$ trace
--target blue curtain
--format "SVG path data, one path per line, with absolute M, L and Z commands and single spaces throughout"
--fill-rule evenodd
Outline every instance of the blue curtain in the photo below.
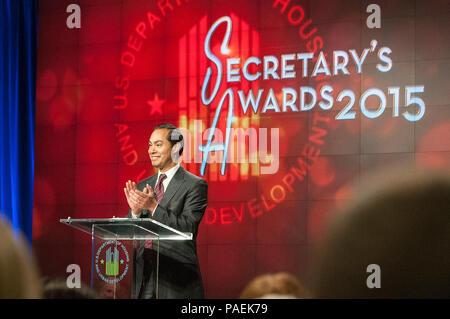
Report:
M 24 233 L 31 245 L 32 233 L 34 162 L 34 136 L 36 65 L 37 35 L 37 17 L 38 13 L 36 0 L 0 0 L 0 106 L 1 110 L 0 119 L 0 211 L 2 218 L 8 220 L 16 232 Z

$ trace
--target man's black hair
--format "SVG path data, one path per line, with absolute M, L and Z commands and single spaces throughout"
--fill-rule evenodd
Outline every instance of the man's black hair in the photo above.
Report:
M 177 143 L 179 142 L 180 144 L 179 156 L 181 156 L 183 152 L 184 146 L 184 141 L 183 136 L 181 132 L 177 127 L 173 125 L 168 123 L 164 123 L 159 125 L 154 128 L 154 130 L 161 129 L 168 129 L 169 133 L 167 137 L 170 142 L 172 147 Z

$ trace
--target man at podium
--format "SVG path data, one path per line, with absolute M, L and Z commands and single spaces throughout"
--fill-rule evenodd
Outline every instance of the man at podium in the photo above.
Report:
M 137 185 L 133 182 L 128 181 L 124 190 L 130 210 L 127 218 L 151 218 L 168 226 L 183 232 L 191 232 L 194 240 L 176 241 L 161 241 L 159 251 L 158 298 L 203 298 L 204 294 L 196 247 L 196 240 L 199 224 L 204 214 L 207 204 L 207 182 L 185 170 L 178 162 L 183 150 L 184 143 L 183 136 L 178 128 L 171 124 L 163 124 L 155 127 L 150 137 L 148 151 L 153 167 L 158 168 L 158 173 L 141 181 Z M 135 265 L 134 285 L 132 297 L 147 299 L 156 297 L 155 276 L 156 252 L 151 249 L 152 241 L 142 241 L 137 249 Z

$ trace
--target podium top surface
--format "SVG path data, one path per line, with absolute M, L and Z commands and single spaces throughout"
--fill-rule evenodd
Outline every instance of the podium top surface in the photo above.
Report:
M 193 236 L 192 233 L 181 232 L 175 229 L 161 223 L 150 218 L 139 218 L 135 219 L 131 218 L 88 219 L 73 219 L 69 217 L 66 219 L 60 219 L 60 222 L 76 229 L 80 230 L 93 236 L 105 240 L 143 240 L 148 239 L 171 240 L 192 240 Z

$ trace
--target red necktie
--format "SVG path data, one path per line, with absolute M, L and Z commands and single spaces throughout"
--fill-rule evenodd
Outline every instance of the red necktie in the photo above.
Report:
M 166 174 L 162 174 L 159 176 L 159 180 L 154 191 L 155 197 L 155 199 L 158 203 L 159 204 L 164 195 L 164 188 L 163 181 L 167 178 Z
M 159 177 L 159 179 L 154 191 L 155 197 L 155 199 L 158 203 L 159 204 L 162 199 L 164 195 L 164 188 L 163 181 L 167 178 L 166 174 L 161 174 Z M 145 243 L 144 247 L 147 248 L 151 248 L 152 246 L 152 240 L 147 240 Z M 152 216 L 154 212 L 153 210 L 152 214 Z

